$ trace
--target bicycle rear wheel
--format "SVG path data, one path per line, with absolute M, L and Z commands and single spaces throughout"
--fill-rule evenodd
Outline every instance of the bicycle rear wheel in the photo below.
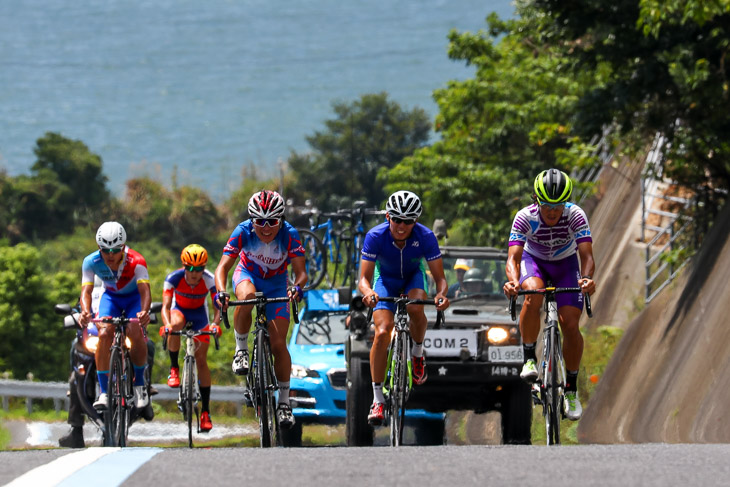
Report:
M 324 245 L 318 236 L 309 230 L 301 228 L 297 230 L 300 236 L 301 242 L 305 252 L 305 266 L 308 277 L 307 285 L 302 289 L 307 290 L 315 288 L 320 284 L 326 275 L 327 267 L 327 254 Z M 294 283 L 294 276 L 290 273 L 290 282 Z
M 184 404 L 183 409 L 185 420 L 187 422 L 188 432 L 189 448 L 193 448 L 193 420 L 195 388 L 194 380 L 195 378 L 195 363 L 192 357 L 186 355 L 183 376 L 183 400 Z
M 390 446 L 400 446 L 402 443 L 405 412 L 405 405 L 407 400 L 408 388 L 408 362 L 406 340 L 409 338 L 405 332 L 398 332 L 394 338 L 394 346 L 392 364 L 393 372 L 392 381 L 393 379 L 390 398 Z
M 276 416 L 276 407 L 274 389 L 274 379 L 272 373 L 271 353 L 268 338 L 264 332 L 260 331 L 257 335 L 256 352 L 255 357 L 256 363 L 255 365 L 256 369 L 255 373 L 258 402 L 256 406 L 259 419 L 260 433 L 260 441 L 261 447 L 268 448 L 276 445 L 277 438 L 278 422 Z

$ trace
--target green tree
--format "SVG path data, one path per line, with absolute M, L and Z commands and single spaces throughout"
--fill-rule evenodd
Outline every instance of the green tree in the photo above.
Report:
M 38 249 L 26 244 L 20 244 L 14 247 L 0 247 L 0 370 L 11 372 L 15 378 L 24 378 L 29 371 L 39 380 L 64 380 L 68 375 L 67 357 L 71 339 L 64 331 L 61 322 L 53 312 L 55 302 L 72 302 L 78 297 L 78 278 L 68 273 L 53 274 L 50 279 L 41 269 Z
M 430 132 L 431 124 L 424 110 L 419 108 L 408 111 L 403 110 L 397 103 L 388 99 L 387 93 L 362 95 L 360 99 L 351 103 L 334 103 L 333 107 L 336 117 L 325 122 L 326 129 L 306 138 L 312 149 L 308 154 L 292 153 L 287 162 L 295 176 L 286 189 L 287 195 L 300 205 L 308 198 L 320 209 L 335 210 L 339 207 L 348 206 L 355 200 L 365 200 L 370 205 L 379 206 L 386 196 L 381 184 L 376 183 L 377 172 L 384 168 L 390 168 L 417 149 L 426 145 Z

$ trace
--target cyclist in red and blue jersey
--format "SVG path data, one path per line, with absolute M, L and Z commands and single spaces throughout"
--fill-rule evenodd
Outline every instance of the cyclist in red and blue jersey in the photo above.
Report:
M 98 326 L 88 321 L 93 317 L 91 306 L 95 275 L 101 279 L 104 290 L 99 302 L 98 317 L 119 317 L 124 313 L 126 317 L 137 317 L 140 323 L 130 323 L 127 328 L 127 336 L 131 342 L 130 356 L 134 369 L 134 388 L 137 408 L 144 408 L 149 402 L 144 375 L 147 358 L 147 345 L 146 326 L 150 320 L 149 312 L 151 301 L 149 277 L 145 259 L 141 254 L 126 246 L 126 233 L 122 225 L 117 222 L 105 222 L 99 228 L 96 235 L 96 241 L 99 249 L 85 258 L 82 267 L 82 290 L 80 300 L 81 314 L 79 318 L 80 324 L 93 334 Z M 104 324 L 98 327 L 99 341 L 95 355 L 100 391 L 100 396 L 94 403 L 94 407 L 98 409 L 107 408 L 107 393 L 110 352 L 114 334 L 114 325 Z
M 592 247 L 592 238 L 586 213 L 578 206 L 568 202 L 572 192 L 572 182 L 567 174 L 554 168 L 540 172 L 534 182 L 533 204 L 520 210 L 515 217 L 510 235 L 506 273 L 508 281 L 504 286 L 504 292 L 509 296 L 516 296 L 519 289 L 540 289 L 545 287 L 548 280 L 556 287 L 579 287 L 591 295 L 595 290 L 595 284 L 592 277 L 595 269 Z M 556 295 L 560 325 L 563 333 L 563 352 L 567 373 L 565 395 L 565 414 L 568 419 L 577 420 L 582 416 L 582 407 L 578 398 L 577 381 L 583 349 L 583 340 L 579 327 L 579 321 L 583 307 L 583 294 L 564 293 Z M 534 382 L 538 376 L 535 346 L 540 329 L 540 315 L 543 299 L 541 294 L 526 295 L 520 315 L 520 330 L 522 335 L 524 354 L 524 364 L 520 375 L 523 380 Z
M 381 425 L 384 420 L 384 406 L 385 400 L 382 388 L 385 375 L 387 351 L 391 338 L 396 308 L 394 303 L 379 301 L 379 296 L 399 296 L 403 293 L 412 299 L 427 299 L 428 284 L 424 259 L 435 281 L 437 293 L 434 300 L 438 310 L 444 310 L 450 305 L 447 297 L 448 285 L 444 272 L 440 249 L 435 235 L 429 228 L 417 222 L 422 210 L 421 202 L 417 195 L 409 191 L 397 191 L 388 198 L 386 206 L 386 222 L 376 226 L 367 233 L 364 240 L 361 258 L 359 289 L 367 306 L 374 308 L 373 317 L 375 328 L 375 337 L 370 353 L 370 364 L 374 399 L 367 419 L 371 425 Z M 410 305 L 408 309 L 411 337 L 414 344 L 412 351 L 413 380 L 418 385 L 423 384 L 427 378 L 423 346 L 428 321 L 422 305 Z
M 235 295 L 239 300 L 253 299 L 257 290 L 269 298 L 287 296 L 298 301 L 302 298 L 302 288 L 307 282 L 303 247 L 298 233 L 294 227 L 284 220 L 285 201 L 277 192 L 265 190 L 255 193 L 249 200 L 248 211 L 251 218 L 241 223 L 235 228 L 223 250 L 223 254 L 215 272 L 216 302 L 223 312 L 227 310 L 229 295 L 225 292 L 229 270 L 235 266 L 232 282 Z M 286 344 L 286 338 L 290 324 L 289 302 L 267 304 L 266 315 L 269 320 L 269 335 L 275 371 L 279 386 L 277 413 L 280 426 L 290 429 L 294 424 L 294 417 L 291 411 L 289 396 L 291 369 L 291 360 Z M 238 306 L 234 313 L 234 329 L 236 349 L 232 365 L 233 372 L 238 375 L 247 375 L 249 367 L 248 335 L 252 322 L 252 306 Z M 288 267 L 290 263 L 294 273 L 294 286 L 288 288 Z
M 193 330 L 213 331 L 219 335 L 223 332 L 220 326 L 220 310 L 216 307 L 213 321 L 209 324 L 209 313 L 205 298 L 210 295 L 212 301 L 215 294 L 215 279 L 213 274 L 205 268 L 208 261 L 208 250 L 197 244 L 192 244 L 185 247 L 180 255 L 183 267 L 168 274 L 163 285 L 163 304 L 161 312 L 164 327 L 160 327 L 160 335 L 164 336 L 166 330 L 181 331 L 188 321 L 193 323 Z M 200 431 L 207 432 L 213 428 L 210 413 L 211 376 L 207 360 L 210 339 L 209 335 L 195 336 L 195 355 L 202 406 L 200 420 Z M 176 388 L 180 386 L 179 365 L 180 335 L 169 335 L 168 346 L 171 368 L 167 383 L 169 387 Z

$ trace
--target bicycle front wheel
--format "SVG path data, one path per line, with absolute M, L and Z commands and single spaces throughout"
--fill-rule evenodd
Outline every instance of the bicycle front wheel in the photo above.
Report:
M 559 349 L 557 343 L 557 335 L 552 327 L 548 332 L 545 355 L 546 361 L 546 368 L 544 376 L 544 388 L 545 392 L 544 411 L 546 429 L 547 445 L 560 444 L 560 423 L 561 415 L 560 411 L 561 403 L 560 384 L 559 380 L 560 364 Z
M 185 362 L 183 376 L 183 403 L 184 415 L 188 430 L 189 447 L 193 449 L 193 419 L 195 392 L 195 386 L 194 382 L 195 378 L 195 363 L 191 356 L 185 357 Z
M 407 333 L 403 332 L 398 332 L 394 338 L 393 356 L 391 368 L 393 368 L 392 385 L 390 397 L 390 446 L 400 446 L 402 443 L 405 412 L 408 390 L 408 360 L 406 342 L 409 338 Z
M 125 373 L 121 349 L 113 347 L 110 358 L 108 390 L 108 401 L 107 410 L 105 414 L 106 446 L 125 446 L 125 421 L 126 417 L 125 410 L 126 394 Z
M 307 290 L 316 288 L 322 281 L 326 275 L 327 265 L 327 254 L 324 245 L 318 236 L 309 230 L 305 229 L 297 229 L 303 246 L 305 251 L 305 266 L 308 278 L 308 282 L 303 289 Z M 290 277 L 290 283 L 294 282 L 293 273 Z
M 256 352 L 255 356 L 256 364 L 255 363 L 256 371 L 255 378 L 257 391 L 256 396 L 259 400 L 257 406 L 257 412 L 259 417 L 260 435 L 260 441 L 261 447 L 266 448 L 275 446 L 277 439 L 278 422 L 276 416 L 276 406 L 274 390 L 274 377 L 272 371 L 272 367 L 270 347 L 267 335 L 262 331 L 257 334 Z

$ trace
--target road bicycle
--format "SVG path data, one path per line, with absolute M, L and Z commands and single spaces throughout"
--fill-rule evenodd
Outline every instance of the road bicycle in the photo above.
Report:
M 126 332 L 128 324 L 138 324 L 139 320 L 135 318 L 127 318 L 123 311 L 121 317 L 113 317 L 95 318 L 89 321 L 98 324 L 102 323 L 113 325 L 115 329 L 110 354 L 107 404 L 103 416 L 104 423 L 103 436 L 103 446 L 116 446 L 123 447 L 127 446 L 128 429 L 136 415 L 136 406 L 134 398 L 134 370 L 131 360 L 129 348 L 131 344 L 127 338 Z M 148 397 L 150 396 L 150 380 L 148 367 L 145 371 L 145 385 Z
M 167 350 L 167 342 L 169 335 L 185 337 L 186 341 L 185 353 L 182 377 L 177 404 L 178 408 L 182 413 L 188 427 L 188 439 L 189 447 L 193 449 L 193 413 L 195 414 L 197 429 L 197 433 L 200 433 L 200 417 L 197 405 L 200 398 L 200 393 L 195 355 L 196 347 L 194 338 L 200 336 L 213 336 L 215 343 L 215 349 L 219 351 L 219 338 L 217 333 L 209 330 L 193 330 L 193 322 L 187 322 L 182 330 L 177 331 L 169 330 L 167 327 L 163 336 L 163 350 Z
M 269 334 L 269 324 L 266 315 L 266 304 L 271 303 L 284 303 L 290 301 L 289 297 L 266 298 L 262 292 L 256 292 L 254 298 L 228 302 L 228 306 L 254 305 L 256 309 L 253 350 L 251 356 L 252 360 L 248 371 L 246 389 L 243 394 L 247 404 L 253 405 L 260 427 L 260 447 L 265 448 L 282 445 L 279 422 L 276 413 L 276 393 L 278 389 L 278 384 L 273 365 Z M 291 315 L 298 324 L 298 313 L 296 300 L 291 300 L 292 310 Z M 223 322 L 229 327 L 227 312 L 222 312 Z
M 560 420 L 566 416 L 564 412 L 566 375 L 563 357 L 557 305 L 555 295 L 561 293 L 580 293 L 584 291 L 579 287 L 556 287 L 548 286 L 543 289 L 519 290 L 517 295 L 540 294 L 544 295 L 545 325 L 543 332 L 543 346 L 540 364 L 538 370 L 538 377 L 533 386 L 533 398 L 536 404 L 542 405 L 548 445 L 560 444 Z M 510 298 L 509 309 L 512 319 L 516 320 L 516 295 Z M 584 293 L 586 312 L 588 316 L 592 318 L 592 309 L 589 295 Z
M 342 209 L 332 213 L 320 213 L 316 210 L 310 210 L 310 227 L 298 229 L 307 253 L 307 269 L 309 280 L 306 289 L 316 288 L 326 276 L 328 286 L 332 288 L 348 286 L 351 290 L 355 288 L 360 260 L 360 253 L 366 233 L 365 220 L 367 216 L 385 215 L 385 211 L 376 209 L 365 209 L 365 201 L 356 201 L 351 209 Z
M 406 405 L 413 384 L 410 329 L 407 306 L 412 305 L 436 305 L 433 299 L 411 299 L 405 296 L 397 297 L 380 297 L 379 301 L 395 303 L 396 307 L 394 330 L 388 351 L 385 379 L 383 389 L 386 400 L 386 416 L 389 423 L 389 446 L 398 446 L 402 445 Z M 443 311 L 438 311 L 435 327 L 439 329 L 444 319 Z M 368 322 L 371 321 L 373 309 L 371 307 L 368 314 Z

